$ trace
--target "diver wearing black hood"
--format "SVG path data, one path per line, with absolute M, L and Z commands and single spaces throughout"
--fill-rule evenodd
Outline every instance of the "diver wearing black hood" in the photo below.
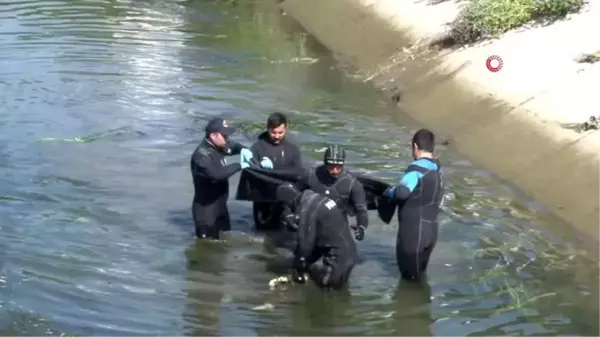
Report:
M 334 200 L 343 213 L 348 222 L 348 215 L 356 215 L 356 219 L 355 238 L 360 241 L 364 239 L 365 231 L 368 226 L 368 214 L 366 198 L 364 188 L 360 181 L 344 168 L 346 156 L 345 150 L 340 145 L 329 145 L 324 154 L 323 164 L 311 170 L 303 183 L 315 192 L 323 194 Z
M 284 114 L 276 112 L 270 115 L 267 120 L 267 130 L 259 135 L 258 138 L 251 148 L 254 158 L 256 158 L 262 168 L 268 169 L 291 170 L 297 170 L 301 173 L 304 169 L 301 160 L 301 153 L 298 147 L 293 143 L 286 139 L 288 124 L 287 118 Z M 279 229 L 282 227 L 282 220 L 289 216 L 290 212 L 280 204 L 253 202 L 253 215 L 256 229 L 260 230 Z
M 328 289 L 339 289 L 346 284 L 357 259 L 357 252 L 356 245 L 348 229 L 345 217 L 334 201 L 326 196 L 307 189 L 301 192 L 290 184 L 283 184 L 278 187 L 277 194 L 277 199 L 287 204 L 297 219 L 297 228 L 290 228 L 298 231 L 298 242 L 293 265 L 294 281 L 300 283 L 304 282 L 304 273 L 308 272 L 310 276 L 320 287 Z M 323 266 L 316 266 L 315 262 L 323 257 Z

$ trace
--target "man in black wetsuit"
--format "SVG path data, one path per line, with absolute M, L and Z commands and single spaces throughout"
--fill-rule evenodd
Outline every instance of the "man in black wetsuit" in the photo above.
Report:
M 259 135 L 258 138 L 251 148 L 254 157 L 259 162 L 262 168 L 271 169 L 294 170 L 304 170 L 301 160 L 301 153 L 298 147 L 293 143 L 286 139 L 286 135 L 288 128 L 288 121 L 286 116 L 276 111 L 267 118 L 267 130 Z M 287 217 L 290 213 L 282 204 L 276 203 L 269 203 L 253 202 L 253 215 L 256 229 L 261 230 L 281 229 L 283 218 Z
M 236 130 L 227 125 L 227 121 L 217 118 L 208 122 L 205 129 L 205 137 L 201 144 L 196 148 L 191 157 L 190 165 L 195 191 L 192 209 L 192 213 L 195 224 L 195 233 L 198 238 L 219 239 L 220 231 L 229 231 L 231 228 L 227 203 L 229 188 L 228 178 L 242 169 L 250 166 L 250 160 L 252 156 L 252 152 L 240 144 L 229 141 L 229 136 Z M 225 157 L 240 154 L 240 163 L 227 164 Z
M 403 279 L 419 281 L 426 271 L 431 254 L 436 244 L 438 235 L 438 224 L 437 219 L 443 196 L 443 182 L 440 165 L 434 158 L 435 137 L 433 133 L 426 129 L 421 129 L 415 133 L 412 139 L 412 152 L 414 160 L 407 168 L 399 184 L 390 187 L 384 194 L 399 201 L 398 212 L 398 218 L 399 224 L 397 238 L 396 251 L 397 263 Z
M 362 184 L 344 168 L 346 156 L 345 150 L 340 145 L 329 145 L 324 154 L 324 163 L 310 171 L 299 186 L 306 186 L 315 192 L 323 194 L 334 200 L 339 208 L 344 214 L 347 222 L 348 215 L 356 215 L 356 219 L 355 238 L 360 241 L 364 239 L 365 231 L 368 226 L 368 212 L 366 198 L 364 188 Z
M 321 287 L 328 289 L 339 289 L 346 284 L 357 259 L 356 244 L 348 229 L 345 217 L 342 211 L 338 208 L 333 200 L 322 194 L 307 189 L 301 192 L 290 184 L 281 184 L 277 190 L 277 199 L 286 203 L 297 218 L 297 228 L 289 228 L 297 231 L 298 240 L 293 266 L 293 277 L 295 282 L 301 283 L 305 282 L 304 275 L 305 271 Z M 321 266 L 314 263 L 321 258 L 323 262 Z

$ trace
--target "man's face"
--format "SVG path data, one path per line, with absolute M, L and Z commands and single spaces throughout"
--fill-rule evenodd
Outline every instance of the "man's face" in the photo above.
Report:
M 276 144 L 283 140 L 287 131 L 287 125 L 283 124 L 282 124 L 275 128 L 269 128 L 268 131 L 271 141 Z
M 337 178 L 339 176 L 343 169 L 343 165 L 341 165 L 327 164 L 326 166 L 328 173 L 332 176 Z
M 227 143 L 227 136 L 217 132 L 213 133 L 211 133 L 210 138 L 211 142 L 217 147 L 221 149 L 225 148 Z

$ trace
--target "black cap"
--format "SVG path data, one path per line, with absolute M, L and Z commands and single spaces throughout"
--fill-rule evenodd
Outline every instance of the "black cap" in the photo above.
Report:
M 236 129 L 232 127 L 229 127 L 227 121 L 221 118 L 214 118 L 208 122 L 205 128 L 205 130 L 206 134 L 213 133 L 220 133 L 226 136 L 228 136 L 234 133 Z
M 279 186 L 278 187 L 276 192 L 276 196 L 277 200 L 289 205 L 294 205 L 294 204 L 296 200 L 301 194 L 301 192 L 291 184 L 287 183 L 286 183 Z

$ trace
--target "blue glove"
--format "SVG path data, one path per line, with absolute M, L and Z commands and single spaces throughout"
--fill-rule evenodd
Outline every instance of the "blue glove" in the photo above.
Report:
M 246 168 L 249 167 L 250 160 L 251 160 L 253 156 L 252 151 L 246 148 L 243 148 L 240 152 L 240 163 L 242 166 L 242 168 Z
M 262 168 L 269 169 L 273 169 L 273 165 L 272 161 L 268 158 L 264 156 L 260 163 L 260 165 Z

